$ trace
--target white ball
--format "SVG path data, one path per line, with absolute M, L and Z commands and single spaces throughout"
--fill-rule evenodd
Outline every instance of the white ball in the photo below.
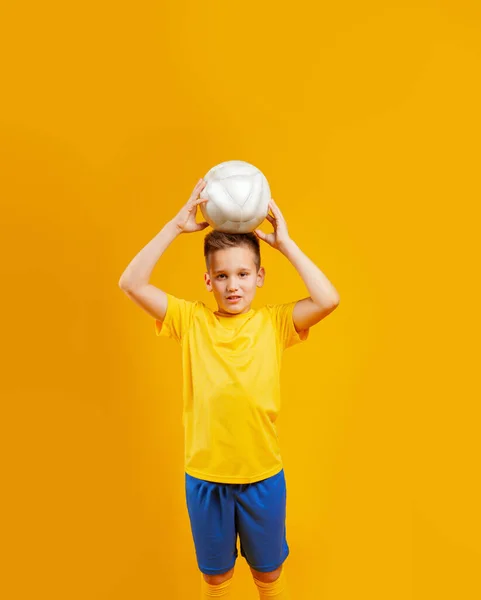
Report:
M 205 219 L 213 229 L 229 233 L 242 233 L 251 232 L 263 222 L 269 212 L 270 188 L 266 178 L 260 170 L 253 165 L 244 161 L 234 160 L 218 164 L 208 171 L 204 178 L 207 184 L 200 194 L 200 198 L 207 198 L 208 202 L 200 204 L 201 211 Z

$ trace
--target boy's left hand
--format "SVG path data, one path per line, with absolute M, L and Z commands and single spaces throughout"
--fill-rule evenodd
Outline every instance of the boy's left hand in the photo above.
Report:
M 279 208 L 271 197 L 269 204 L 269 207 L 273 214 L 273 216 L 268 213 L 266 219 L 274 226 L 274 231 L 267 234 L 256 228 L 254 232 L 259 238 L 267 243 L 272 247 L 279 250 L 290 240 L 286 222 Z

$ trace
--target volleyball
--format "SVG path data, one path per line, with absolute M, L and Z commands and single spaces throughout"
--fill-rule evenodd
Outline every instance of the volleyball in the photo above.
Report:
M 213 229 L 228 233 L 244 233 L 251 232 L 264 221 L 269 211 L 270 189 L 267 179 L 259 169 L 248 162 L 237 160 L 231 160 L 219 164 L 210 169 L 204 178 L 207 184 L 201 192 L 200 197 L 209 201 L 200 204 L 201 211 L 205 220 Z

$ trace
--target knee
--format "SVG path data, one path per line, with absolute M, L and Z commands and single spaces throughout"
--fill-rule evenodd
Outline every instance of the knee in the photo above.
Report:
M 211 585 L 218 585 L 232 578 L 234 573 L 234 568 L 233 568 L 225 573 L 214 575 L 208 575 L 203 573 L 203 577 L 205 581 Z
M 279 578 L 282 569 L 282 565 L 277 569 L 270 572 L 261 572 L 257 571 L 251 567 L 250 568 L 254 578 L 262 582 L 267 583 L 271 583 L 275 581 Z

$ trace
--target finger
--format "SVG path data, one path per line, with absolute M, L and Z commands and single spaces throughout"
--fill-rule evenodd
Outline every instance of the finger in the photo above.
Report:
M 274 215 L 277 220 L 282 221 L 284 220 L 284 217 L 278 206 L 274 203 L 273 203 L 271 209 Z
M 203 230 L 204 229 L 209 226 L 209 223 L 205 221 L 197 224 L 198 230 L 199 231 Z
M 271 200 L 271 204 L 274 209 L 275 210 L 280 213 L 281 213 L 280 209 L 272 197 Z
M 275 230 L 277 226 L 277 222 L 276 218 L 270 215 L 269 214 L 266 218 L 272 226 L 274 230 Z
M 188 203 L 188 206 L 189 212 L 193 210 L 192 209 L 196 208 L 199 204 L 204 203 L 208 201 L 208 199 L 191 197 L 191 198 Z
M 265 241 L 266 239 L 266 235 L 261 230 L 257 229 L 254 230 L 254 231 L 257 236 L 262 240 Z
M 280 213 L 280 211 L 275 202 L 272 198 L 270 202 L 270 207 L 272 211 L 275 215 Z
M 202 179 L 200 179 L 194 188 L 192 193 L 190 199 L 196 199 L 199 194 L 205 187 L 208 183 Z
M 191 197 L 196 195 L 196 194 L 200 189 L 202 183 L 202 179 L 201 181 L 200 179 L 194 187 L 192 192 Z

